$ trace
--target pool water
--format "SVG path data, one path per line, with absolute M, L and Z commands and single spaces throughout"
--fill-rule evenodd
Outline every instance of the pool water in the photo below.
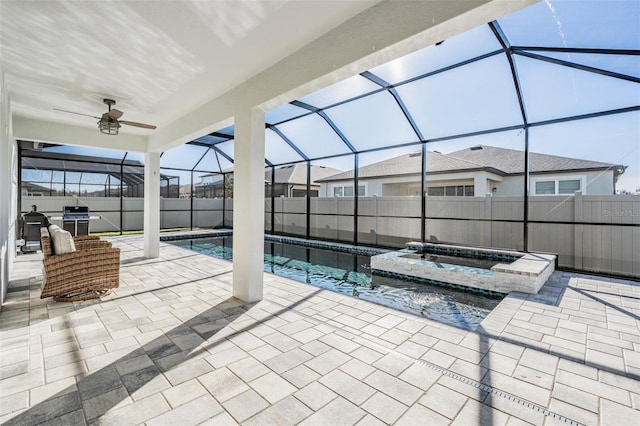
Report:
M 264 248 L 264 271 L 365 300 L 409 313 L 470 330 L 474 330 L 499 302 L 500 298 L 444 287 L 373 275 L 370 270 L 370 256 L 338 252 L 329 250 L 265 241 Z M 227 260 L 232 260 L 232 237 L 220 237 L 216 238 L 201 238 L 169 241 L 171 243 L 200 253 Z
M 400 256 L 404 258 L 415 259 L 420 259 L 434 263 L 437 268 L 441 264 L 461 266 L 465 267 L 489 270 L 494 266 L 502 262 L 495 260 L 483 259 L 459 257 L 446 255 L 426 253 L 418 254 L 416 252 Z

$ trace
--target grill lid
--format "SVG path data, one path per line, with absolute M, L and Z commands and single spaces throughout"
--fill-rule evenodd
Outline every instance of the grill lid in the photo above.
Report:
M 87 206 L 64 206 L 63 211 L 63 216 L 66 217 L 88 217 L 89 215 L 89 207 Z

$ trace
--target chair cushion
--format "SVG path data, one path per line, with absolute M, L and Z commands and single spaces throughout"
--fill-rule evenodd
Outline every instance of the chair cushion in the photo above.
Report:
M 54 255 L 69 253 L 76 251 L 75 244 L 70 232 L 63 230 L 58 227 L 54 228 L 53 233 L 50 226 L 50 235 L 52 243 L 52 247 Z

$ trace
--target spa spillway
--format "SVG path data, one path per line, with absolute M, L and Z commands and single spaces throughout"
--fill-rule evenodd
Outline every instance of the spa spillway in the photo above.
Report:
M 507 294 L 513 292 L 536 294 L 555 270 L 556 255 L 474 248 L 432 243 L 409 242 L 405 249 L 373 256 L 371 260 L 372 274 L 400 277 L 405 279 L 465 287 L 483 292 Z

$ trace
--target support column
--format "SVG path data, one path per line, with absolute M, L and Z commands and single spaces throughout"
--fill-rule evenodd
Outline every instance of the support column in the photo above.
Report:
M 160 218 L 160 154 L 155 152 L 145 152 L 144 179 L 144 256 L 147 258 L 155 258 L 159 257 Z
M 359 184 L 359 153 L 354 153 L 354 191 L 354 196 L 353 200 L 354 204 L 353 209 L 353 227 L 354 231 L 353 238 L 353 244 L 358 246 L 358 234 L 359 206 L 358 190 Z
M 311 197 L 310 193 L 311 187 L 311 169 L 312 171 L 311 162 L 307 159 L 306 166 L 307 173 L 306 186 L 306 213 L 305 217 L 306 221 L 306 240 L 310 239 L 311 235 L 311 222 L 310 218 L 311 212 Z
M 529 193 L 530 186 L 529 165 L 529 127 L 527 126 L 525 120 L 525 145 L 524 168 L 524 173 L 523 177 L 524 181 L 524 196 L 523 201 L 524 205 L 523 216 L 523 251 L 529 252 L 529 243 L 528 239 L 529 227 Z
M 265 130 L 264 111 L 257 109 L 252 109 L 236 114 L 235 120 L 234 167 L 234 192 L 233 227 L 233 296 L 247 302 L 254 302 L 263 299 L 264 225 L 265 145 Z
M 427 164 L 427 152 L 426 143 L 423 142 L 421 145 L 421 219 L 421 230 L 420 239 L 421 243 L 426 241 L 426 206 L 427 184 L 426 180 Z
M 119 177 L 120 181 L 119 190 L 119 201 L 120 209 L 119 216 L 120 220 L 119 227 L 119 234 L 123 236 L 124 224 L 124 198 L 123 194 L 124 184 L 124 168 L 123 166 L 124 162 L 124 158 L 126 158 L 126 154 L 120 164 L 120 173 Z

